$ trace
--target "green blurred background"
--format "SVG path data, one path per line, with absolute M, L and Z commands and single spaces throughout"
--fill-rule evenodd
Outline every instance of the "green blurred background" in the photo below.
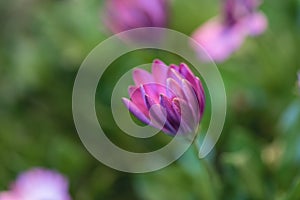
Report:
M 227 61 L 218 65 L 226 86 L 228 105 L 227 119 L 222 135 L 215 148 L 205 160 L 197 160 L 191 149 L 180 160 L 161 170 L 146 174 L 130 174 L 116 171 L 105 166 L 91 156 L 80 141 L 73 123 L 71 102 L 73 83 L 81 62 L 94 47 L 109 36 L 100 20 L 103 1 L 89 0 L 85 1 L 75 0 L 14 0 L 0 2 L 1 45 L 0 53 L 0 190 L 6 190 L 19 173 L 32 167 L 39 166 L 57 170 L 69 177 L 71 194 L 75 200 L 129 200 L 140 199 L 151 200 L 244 199 L 300 199 L 300 106 L 299 91 L 296 87 L 296 73 L 300 66 L 300 0 L 266 0 L 261 8 L 269 19 L 269 28 L 262 36 L 255 38 L 248 38 L 242 48 Z M 128 68 L 151 62 L 158 54 L 166 62 L 179 62 L 175 55 L 150 51 L 142 51 L 123 56 L 114 62 L 106 72 L 100 83 L 101 91 L 96 94 L 97 110 L 109 117 L 104 121 L 100 121 L 109 137 L 116 143 L 124 148 L 140 151 L 156 148 L 168 141 L 168 137 L 160 134 L 156 140 L 144 142 L 126 137 L 114 124 L 110 111 L 110 95 L 113 84 Z M 189 35 L 201 24 L 219 12 L 219 0 L 172 0 L 170 28 Z

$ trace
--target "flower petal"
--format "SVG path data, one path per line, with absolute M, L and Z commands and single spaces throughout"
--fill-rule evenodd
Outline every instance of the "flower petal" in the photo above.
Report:
M 45 199 L 70 200 L 71 199 L 68 193 L 68 182 L 65 177 L 55 171 L 47 170 L 39 168 L 36 168 L 29 171 L 25 172 L 21 174 L 13 185 L 12 192 L 17 195 L 18 199 L 22 200 Z
M 181 63 L 180 66 L 180 73 L 189 81 L 191 85 L 194 89 L 197 95 L 198 101 L 199 99 L 200 113 L 203 113 L 205 104 L 205 100 L 204 91 L 202 84 L 199 78 L 194 75 L 193 73 L 185 63 Z
M 152 106 L 150 110 L 151 125 L 162 130 L 163 131 L 173 135 L 176 133 L 176 129 L 168 122 L 167 117 L 167 113 L 165 109 L 160 105 L 158 104 L 156 104 Z
M 145 116 L 148 116 L 149 113 L 148 112 L 147 105 L 146 107 L 143 91 L 142 93 L 141 87 L 139 87 L 135 89 L 130 96 L 130 100 L 134 103 Z
M 176 82 L 180 84 L 182 79 L 184 79 L 184 77 L 179 73 L 180 72 L 170 67 L 168 71 L 168 73 L 167 77 L 170 78 L 174 79 Z
M 186 101 L 182 99 L 176 98 L 174 98 L 173 101 L 173 106 L 176 110 L 177 115 L 180 116 L 180 126 L 178 132 L 178 133 L 183 134 L 193 133 L 196 129 L 198 124 L 197 123 L 196 119 L 193 116 L 192 111 L 190 107 Z
M 200 80 L 197 76 L 196 79 L 196 91 L 199 102 L 200 108 L 200 115 L 202 116 L 206 104 L 205 95 L 204 89 Z
M 201 116 L 200 115 L 199 108 L 200 110 L 200 104 L 198 100 L 198 98 L 192 86 L 187 80 L 183 79 L 182 82 L 182 89 L 185 95 L 185 99 L 188 104 L 190 107 L 194 118 L 198 120 Z
M 175 96 L 180 98 L 184 98 L 184 94 L 181 87 L 174 79 L 170 78 L 168 78 L 167 81 L 167 91 L 166 93 L 169 98 L 171 98 L 175 97 Z
M 221 19 L 212 19 L 207 22 L 194 32 L 192 37 L 202 46 L 198 46 L 194 47 L 198 54 L 200 58 L 204 61 L 209 62 L 211 58 L 217 62 L 221 62 L 225 60 L 235 51 L 240 47 L 244 40 L 247 33 L 244 27 L 235 25 L 231 26 L 228 26 L 222 23 Z
M 256 12 L 258 13 L 251 14 L 250 16 L 246 17 L 247 18 L 240 23 L 244 23 L 246 30 L 247 28 L 249 32 L 247 33 L 251 36 L 256 36 L 262 34 L 267 28 L 268 24 L 266 16 L 261 12 Z
M 162 94 L 160 93 L 165 94 L 167 89 L 165 85 L 163 85 L 155 83 L 148 83 L 150 84 L 146 84 L 142 85 L 143 91 L 144 93 L 148 95 L 157 103 L 159 103 L 159 95 Z
M 155 104 L 156 104 L 154 100 L 147 94 L 146 94 L 144 89 L 141 85 L 141 89 L 145 104 L 146 105 L 148 110 Z
M 166 80 L 167 76 L 168 68 L 163 62 L 157 59 L 157 60 L 154 61 L 152 67 L 152 72 L 155 82 L 159 83 L 160 84 L 164 85 L 166 84 Z
M 177 130 L 179 126 L 180 118 L 176 113 L 172 106 L 172 102 L 169 98 L 162 94 L 160 96 L 160 105 L 166 110 L 167 118 L 168 122 Z
M 182 63 L 178 66 L 180 67 L 180 71 L 179 71 L 185 78 L 186 79 L 193 85 L 197 84 L 196 83 L 195 79 L 195 75 L 193 73 L 185 63 Z
M 0 200 L 21 200 L 21 199 L 16 197 L 16 196 L 13 192 L 7 191 L 9 192 L 1 192 L 0 195 Z
M 124 103 L 127 108 L 133 115 L 144 123 L 147 124 L 151 123 L 150 122 L 149 118 L 139 109 L 140 108 L 136 106 L 133 102 L 126 98 L 122 98 L 123 103 Z
M 133 74 L 133 79 L 136 85 L 138 86 L 142 84 L 153 83 L 154 83 L 154 80 L 152 75 L 148 72 L 142 69 L 134 69 Z
M 134 86 L 129 86 L 128 88 L 128 92 L 130 96 L 134 93 L 134 91 L 138 89 L 140 87 Z

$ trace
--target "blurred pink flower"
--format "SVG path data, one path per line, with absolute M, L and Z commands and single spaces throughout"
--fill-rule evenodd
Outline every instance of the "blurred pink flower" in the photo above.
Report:
M 161 60 L 155 60 L 152 65 L 152 74 L 142 69 L 135 69 L 133 72 L 133 78 L 136 86 L 130 86 L 129 91 L 130 99 L 123 98 L 124 103 L 131 113 L 143 122 L 161 130 L 166 133 L 171 135 L 182 134 L 187 134 L 195 132 L 202 117 L 205 105 L 205 94 L 201 82 L 198 77 L 195 76 L 186 64 L 182 63 L 178 66 L 174 65 L 167 66 Z
M 0 195 L 0 200 L 18 200 L 14 195 L 12 192 L 1 192 Z
M 117 33 L 135 28 L 146 27 L 165 27 L 167 23 L 168 7 L 168 0 L 106 0 L 105 10 L 104 11 L 103 20 L 107 28 L 113 33 Z
M 13 183 L 10 191 L 0 193 L 0 200 L 40 200 L 44 199 L 55 200 L 72 200 L 68 192 L 68 182 L 65 177 L 56 172 L 39 168 L 36 168 L 29 171 L 23 173 L 17 178 L 16 182 Z
M 297 75 L 298 76 L 298 80 L 297 83 L 299 90 L 300 88 L 300 70 Z
M 206 52 L 199 48 L 196 48 L 196 50 L 202 60 L 206 61 L 210 61 L 210 57 L 217 62 L 221 62 L 225 60 L 243 44 L 244 40 L 247 36 L 256 36 L 262 34 L 266 30 L 267 26 L 267 20 L 264 14 L 256 10 L 259 5 L 260 4 L 258 0 L 225 0 L 223 8 L 223 12 L 221 16 L 213 18 L 204 24 L 199 28 L 192 34 L 193 39 L 197 41 L 204 49 Z

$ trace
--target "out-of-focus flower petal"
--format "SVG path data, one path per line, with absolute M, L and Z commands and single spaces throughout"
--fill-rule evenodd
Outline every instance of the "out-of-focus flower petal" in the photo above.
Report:
M 212 59 L 217 62 L 221 62 L 228 58 L 230 55 L 240 47 L 244 40 L 246 33 L 243 29 L 242 31 L 239 26 L 230 27 L 230 28 L 226 26 L 221 22 L 217 19 L 212 19 L 206 23 L 193 33 L 192 38 L 199 43 L 202 48 L 197 48 L 196 50 L 201 59 L 205 61 L 209 61 Z
M 54 171 L 38 168 L 36 168 L 29 171 L 23 173 L 18 177 L 16 181 L 13 185 L 10 192 L 12 196 L 8 193 L 8 197 L 13 197 L 17 200 L 39 200 L 43 199 L 64 200 L 72 200 L 68 192 L 68 183 L 67 179 L 60 174 Z
M 256 36 L 262 34 L 267 29 L 268 23 L 265 15 L 261 12 L 257 12 L 245 18 L 241 23 L 243 23 L 246 28 L 248 28 L 248 34 L 251 36 Z
M 20 200 L 22 199 L 17 199 L 17 197 L 13 194 L 15 193 L 11 192 L 7 191 L 9 192 L 1 192 L 0 195 L 0 200 Z
M 102 17 L 102 19 L 107 28 L 113 33 L 117 33 L 135 28 L 146 27 L 165 27 L 167 23 L 168 13 L 168 4 L 167 0 L 150 0 L 152 1 L 146 0 L 106 0 L 105 8 L 104 13 L 105 13 Z
M 239 49 L 247 36 L 256 36 L 262 34 L 266 30 L 267 26 L 267 19 L 263 13 L 257 11 L 257 7 L 259 6 L 260 2 L 259 0 L 225 0 L 223 6 L 223 11 L 222 15 L 212 19 L 208 21 L 198 28 L 192 35 L 193 39 L 199 43 L 201 47 L 194 47 L 200 59 L 206 62 L 210 62 L 212 60 L 216 62 L 222 62 L 226 60 L 231 54 Z
M 298 84 L 299 91 L 300 89 L 300 70 L 297 75 L 298 77 L 297 86 Z

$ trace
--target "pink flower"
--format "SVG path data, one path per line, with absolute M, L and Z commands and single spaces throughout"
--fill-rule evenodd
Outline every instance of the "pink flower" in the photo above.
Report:
M 113 33 L 117 33 L 135 28 L 146 27 L 165 27 L 167 23 L 167 10 L 168 5 L 167 0 L 107 0 L 106 2 L 103 20 L 108 29 Z
M 298 80 L 297 83 L 299 90 L 300 88 L 300 70 L 297 75 L 298 76 Z
M 152 65 L 152 74 L 142 69 L 135 69 L 133 72 L 133 77 L 135 85 L 129 87 L 129 91 L 130 99 L 123 98 L 124 103 L 131 113 L 144 123 L 159 129 L 170 135 L 194 133 L 196 130 L 204 112 L 205 102 L 205 94 L 201 83 L 198 77 L 196 77 L 186 64 L 182 63 L 178 66 L 174 65 L 167 66 L 161 60 L 155 60 Z
M 196 48 L 200 58 L 205 61 L 210 61 L 209 55 L 215 62 L 221 62 L 225 60 L 234 52 L 242 46 L 244 39 L 248 36 L 256 36 L 262 34 L 266 30 L 267 26 L 267 20 L 264 14 L 255 10 L 259 5 L 259 0 L 225 0 L 223 8 L 223 12 L 222 16 L 211 19 L 195 31 L 192 35 L 193 39 L 194 39 L 204 48 L 205 52 L 204 53 L 202 49 Z
M 0 200 L 17 200 L 17 199 L 12 192 L 1 192 L 0 195 Z
M 44 199 L 51 200 L 72 200 L 68 193 L 68 182 L 63 176 L 56 172 L 38 168 L 36 168 L 29 171 L 22 173 L 13 184 L 10 191 L 0 193 L 0 200 L 40 200 Z

